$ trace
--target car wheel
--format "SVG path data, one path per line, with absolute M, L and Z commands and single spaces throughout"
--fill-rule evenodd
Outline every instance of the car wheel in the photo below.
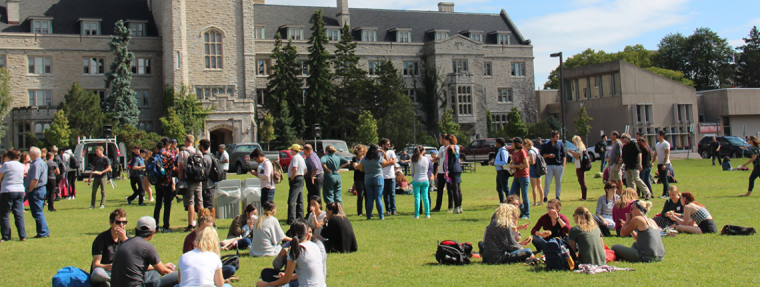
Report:
M 595 162 L 596 161 L 596 157 L 594 153 L 593 152 L 589 152 L 589 158 L 591 162 Z
M 236 166 L 236 173 L 239 175 L 243 174 L 244 172 L 242 165 L 239 162 Z
M 705 150 L 704 149 L 701 153 L 702 158 L 704 159 L 708 159 L 710 157 L 709 153 Z

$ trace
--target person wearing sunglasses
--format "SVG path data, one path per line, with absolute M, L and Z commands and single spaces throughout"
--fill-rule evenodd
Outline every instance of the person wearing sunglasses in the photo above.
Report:
M 111 270 L 113 259 L 120 245 L 130 237 L 126 230 L 127 220 L 125 211 L 121 208 L 117 208 L 109 215 L 110 228 L 97 236 L 93 243 L 92 248 L 91 281 L 94 286 L 105 285 L 111 281 Z
M 600 196 L 597 201 L 596 211 L 595 215 L 600 218 L 603 219 L 606 224 L 606 227 L 611 230 L 615 228 L 615 222 L 613 218 L 613 210 L 615 202 L 619 200 L 620 196 L 617 193 L 618 188 L 615 182 L 607 182 L 604 187 L 605 195 Z

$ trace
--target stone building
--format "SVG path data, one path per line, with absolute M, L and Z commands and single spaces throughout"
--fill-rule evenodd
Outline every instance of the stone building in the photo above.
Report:
M 699 132 L 705 136 L 712 136 L 721 135 L 742 137 L 753 136 L 760 137 L 760 105 L 760 89 L 756 88 L 729 88 L 727 89 L 722 89 L 703 91 L 697 92 L 699 114 L 698 118 L 700 126 Z
M 474 138 L 487 137 L 486 111 L 493 113 L 495 125 L 506 123 L 506 114 L 513 106 L 522 109 L 527 119 L 535 119 L 533 52 L 530 40 L 524 38 L 504 10 L 497 14 L 455 13 L 453 3 L 439 3 L 439 11 L 416 11 L 349 8 L 347 0 L 337 0 L 337 7 L 309 7 L 269 5 L 260 0 L 215 1 L 205 0 L 117 0 L 101 1 L 96 5 L 83 1 L 37 0 L 32 1 L 6 0 L 5 7 L 0 7 L 0 65 L 8 68 L 12 76 L 13 110 L 4 122 L 11 127 L 3 143 L 25 148 L 25 131 L 31 131 L 39 136 L 50 123 L 54 112 L 73 82 L 105 96 L 104 73 L 114 58 L 107 46 L 116 21 L 125 20 L 134 33 L 129 47 L 137 57 L 132 87 L 137 91 L 141 114 L 139 129 L 160 132 L 161 102 L 163 85 L 190 87 L 205 105 L 217 108 L 208 118 L 203 136 L 215 143 L 247 142 L 256 140 L 256 109 L 261 107 L 270 67 L 275 34 L 292 39 L 303 61 L 307 60 L 307 41 L 311 34 L 311 17 L 316 10 L 322 9 L 330 43 L 336 43 L 341 37 L 339 30 L 343 23 L 348 23 L 358 44 L 357 53 L 361 58 L 360 65 L 372 75 L 379 60 L 390 59 L 403 74 L 411 97 L 415 98 L 415 84 L 424 68 L 438 70 L 451 85 L 445 96 L 448 106 L 454 110 L 454 119 Z M 304 68 L 302 78 L 308 76 L 308 69 Z M 422 66 L 422 58 L 427 58 L 427 66 Z

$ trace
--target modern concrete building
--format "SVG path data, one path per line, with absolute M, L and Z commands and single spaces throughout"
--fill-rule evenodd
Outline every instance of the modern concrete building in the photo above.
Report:
M 672 145 L 672 149 L 681 150 L 693 148 L 699 139 L 695 139 L 695 131 L 697 120 L 697 98 L 695 89 L 623 61 L 614 61 L 564 70 L 568 139 L 577 133 L 574 121 L 580 108 L 585 107 L 589 116 L 593 118 L 587 146 L 591 146 L 597 142 L 602 134 L 608 135 L 613 131 L 635 133 L 640 132 L 646 137 L 650 145 L 656 141 L 656 135 L 659 130 L 665 130 L 668 134 L 666 138 Z M 557 90 L 536 91 L 539 118 L 544 119 L 551 115 L 561 120 L 560 94 Z
M 307 60 L 307 41 L 311 34 L 311 17 L 316 10 L 322 9 L 329 39 L 334 43 L 340 39 L 339 29 L 345 23 L 350 24 L 362 66 L 373 76 L 378 60 L 389 59 L 403 73 L 410 97 L 415 98 L 414 82 L 419 79 L 422 69 L 437 69 L 452 85 L 445 95 L 448 106 L 455 111 L 454 118 L 473 138 L 486 137 L 486 110 L 490 111 L 497 120 L 505 121 L 507 112 L 514 106 L 534 112 L 533 50 L 530 41 L 522 35 L 503 9 L 497 14 L 456 13 L 453 3 L 440 3 L 438 11 L 416 11 L 349 8 L 348 0 L 336 0 L 337 7 L 302 7 L 265 4 L 263 0 L 214 1 L 210 0 L 113 0 L 93 2 L 81 1 L 39 0 L 29 1 L 5 0 L 5 6 L 0 8 L 0 66 L 8 68 L 12 76 L 13 110 L 4 122 L 11 127 L 3 143 L 26 148 L 25 132 L 30 130 L 39 137 L 51 121 L 54 112 L 73 82 L 104 96 L 109 92 L 104 86 L 104 73 L 114 58 L 107 46 L 116 21 L 125 20 L 134 34 L 129 49 L 136 55 L 132 88 L 136 90 L 141 113 L 138 128 L 160 132 L 161 101 L 164 84 L 174 87 L 188 85 L 205 105 L 218 107 L 208 118 L 202 135 L 215 143 L 256 141 L 256 109 L 261 107 L 270 67 L 274 64 L 271 58 L 275 34 L 292 39 L 302 60 Z M 302 78 L 308 77 L 308 68 L 304 68 Z M 427 67 L 422 65 L 423 57 L 427 58 Z
M 702 135 L 728 135 L 741 137 L 750 136 L 760 136 L 760 88 L 731 88 L 697 92 L 698 106 L 698 118 L 700 126 L 699 130 Z

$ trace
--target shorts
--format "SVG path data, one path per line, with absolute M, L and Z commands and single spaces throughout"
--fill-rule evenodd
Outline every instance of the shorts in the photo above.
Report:
M 214 203 L 215 189 L 213 188 L 203 189 L 202 195 L 203 205 L 202 203 L 204 209 L 212 208 L 214 207 Z
M 180 191 L 183 196 L 184 207 L 195 206 L 203 206 L 202 189 L 202 182 L 187 182 L 188 188 Z
M 609 170 L 609 181 L 618 181 L 622 180 L 622 169 L 619 169 L 621 165 L 619 164 L 611 164 Z
M 706 219 L 708 220 L 703 220 L 698 226 L 702 232 L 703 234 L 712 233 L 717 233 L 717 227 L 715 222 L 711 219 Z
M 542 177 L 537 175 L 537 169 L 535 165 L 531 165 L 530 168 L 529 172 L 530 178 L 535 179 L 539 179 Z

